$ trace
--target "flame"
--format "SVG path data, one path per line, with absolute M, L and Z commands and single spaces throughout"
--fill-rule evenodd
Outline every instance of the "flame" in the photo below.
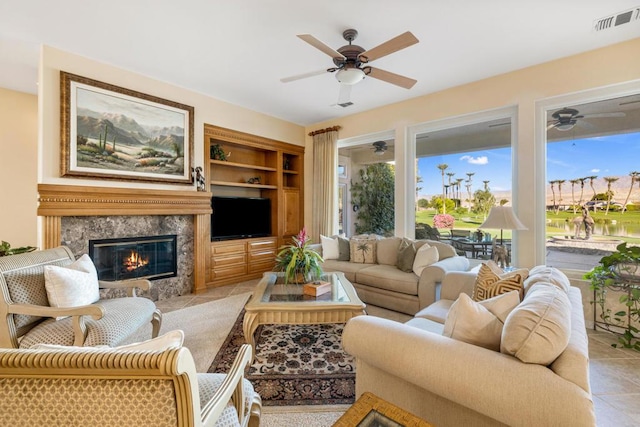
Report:
M 149 261 L 148 257 L 143 257 L 138 254 L 135 250 L 132 250 L 130 256 L 124 259 L 123 264 L 127 271 L 132 271 L 147 265 Z

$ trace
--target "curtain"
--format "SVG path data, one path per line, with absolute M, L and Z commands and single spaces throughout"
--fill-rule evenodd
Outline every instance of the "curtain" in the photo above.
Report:
M 335 127 L 320 131 L 312 132 L 313 140 L 313 157 L 314 161 L 313 170 L 313 219 L 311 235 L 314 240 L 319 241 L 321 235 L 330 236 L 334 234 L 337 221 L 337 149 L 338 129 Z

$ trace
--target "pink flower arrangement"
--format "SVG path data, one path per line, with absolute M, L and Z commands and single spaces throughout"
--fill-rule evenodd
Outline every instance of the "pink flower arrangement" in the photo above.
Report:
M 449 228 L 449 229 L 453 228 L 455 219 L 452 215 L 446 214 L 438 214 L 434 216 L 433 221 L 434 226 L 439 229 L 444 228 Z
M 300 231 L 297 236 L 292 238 L 292 239 L 297 247 L 300 248 L 304 247 L 310 237 L 306 231 L 306 227 L 303 227 Z

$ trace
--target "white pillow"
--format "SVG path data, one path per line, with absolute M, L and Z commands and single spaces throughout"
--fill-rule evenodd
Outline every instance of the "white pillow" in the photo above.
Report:
M 181 348 L 184 341 L 184 332 L 181 330 L 173 330 L 155 338 L 141 342 L 124 345 L 112 348 L 115 350 L 138 351 L 162 351 L 169 348 Z M 55 345 L 51 344 L 38 344 L 32 347 L 34 349 L 57 350 L 96 350 L 94 351 L 109 349 L 111 348 L 107 346 L 84 347 Z
M 47 294 L 49 305 L 53 307 L 76 307 L 91 304 L 99 300 L 100 296 L 99 291 L 99 285 L 95 268 L 91 269 L 87 264 L 87 260 L 83 257 L 67 267 L 52 266 L 50 265 L 44 266 L 45 287 Z M 93 264 L 89 258 L 89 263 Z M 86 272 L 83 270 L 93 270 Z
M 322 255 L 323 259 L 328 260 L 332 260 L 330 259 L 337 260 L 339 257 L 339 242 L 337 237 L 332 238 L 320 235 L 322 247 Z
M 91 258 L 86 254 L 84 254 L 79 258 L 71 264 L 64 267 L 71 269 L 88 273 L 90 273 L 97 281 L 98 279 L 97 271 L 93 262 Z
M 423 270 L 428 266 L 435 263 L 439 260 L 439 254 L 437 249 L 435 246 L 431 246 L 427 244 L 423 244 L 417 251 L 414 260 L 413 266 L 413 270 L 416 275 L 420 276 Z
M 512 291 L 480 302 L 475 301 L 463 292 L 449 309 L 444 325 L 443 335 L 461 341 L 495 351 L 500 351 L 501 339 L 504 321 L 510 312 L 520 303 L 519 291 Z

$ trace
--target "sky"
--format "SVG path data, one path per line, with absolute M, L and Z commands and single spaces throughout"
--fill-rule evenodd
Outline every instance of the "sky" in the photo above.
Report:
M 610 136 L 557 142 L 547 144 L 547 172 L 546 181 L 561 179 L 569 180 L 593 175 L 600 177 L 628 175 L 632 171 L 640 171 L 640 132 Z M 422 178 L 420 196 L 430 196 L 442 193 L 442 177 L 437 165 L 444 163 L 449 166 L 445 171 L 445 184 L 448 184 L 448 172 L 456 173 L 452 180 L 459 178 L 468 179 L 466 172 L 473 172 L 472 181 L 472 192 L 484 187 L 483 181 L 488 180 L 490 190 L 494 192 L 511 190 L 511 147 L 421 158 L 418 161 L 418 173 Z M 466 195 L 466 188 L 463 181 L 461 189 Z

